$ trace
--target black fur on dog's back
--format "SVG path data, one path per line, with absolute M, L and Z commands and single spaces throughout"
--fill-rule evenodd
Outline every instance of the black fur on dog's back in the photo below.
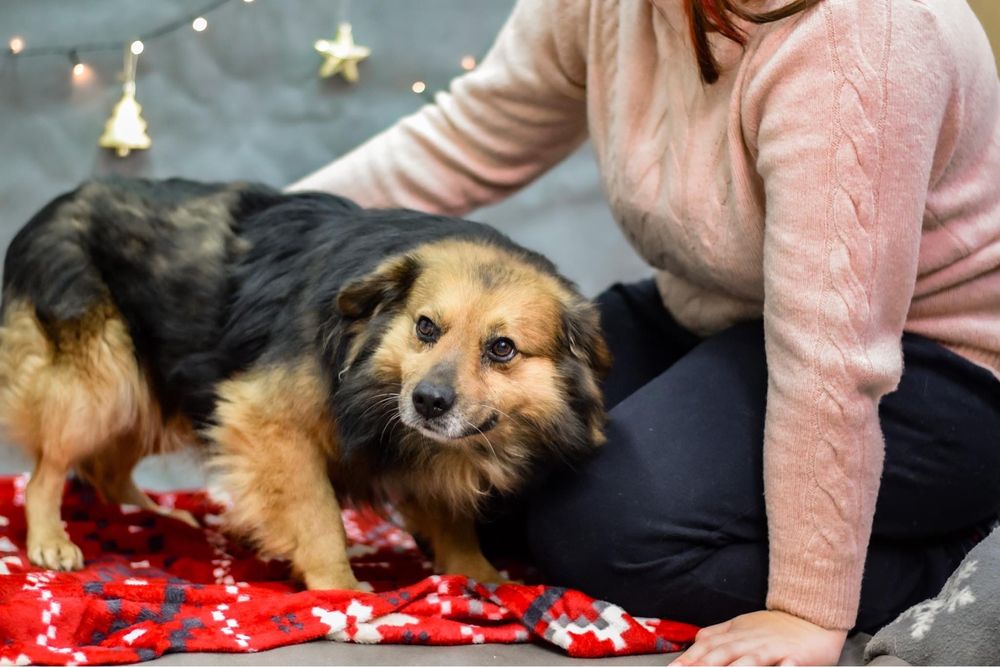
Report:
M 151 181 L 140 179 L 117 179 L 90 182 L 48 204 L 15 236 L 6 253 L 3 283 L 4 303 L 26 298 L 57 345 L 59 325 L 77 320 L 103 301 L 113 304 L 127 324 L 140 364 L 145 368 L 166 414 L 181 406 L 174 398 L 205 396 L 204 390 L 191 385 L 215 381 L 209 361 L 225 320 L 226 305 L 231 297 L 231 269 L 238 261 L 245 245 L 240 239 L 239 221 L 282 200 L 281 194 L 264 186 L 204 184 L 178 179 Z M 200 412 L 208 407 L 201 401 Z

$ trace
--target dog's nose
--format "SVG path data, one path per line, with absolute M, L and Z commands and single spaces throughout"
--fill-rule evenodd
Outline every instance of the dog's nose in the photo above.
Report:
M 454 389 L 446 385 L 435 384 L 423 379 L 415 388 L 412 395 L 412 401 L 418 413 L 427 418 L 433 418 L 445 413 L 454 405 L 456 397 Z

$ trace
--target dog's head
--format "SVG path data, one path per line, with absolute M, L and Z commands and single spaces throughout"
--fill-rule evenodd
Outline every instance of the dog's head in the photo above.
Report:
M 367 434 L 370 446 L 432 449 L 458 449 L 504 461 L 523 461 L 551 455 L 571 460 L 601 444 L 605 416 L 598 382 L 610 366 L 610 356 L 600 332 L 596 309 L 544 263 L 525 253 L 479 242 L 450 240 L 425 244 L 408 253 L 387 260 L 369 274 L 345 286 L 338 295 L 336 308 L 357 333 L 347 355 L 339 395 L 350 394 L 349 404 L 342 401 L 337 417 L 352 435 Z

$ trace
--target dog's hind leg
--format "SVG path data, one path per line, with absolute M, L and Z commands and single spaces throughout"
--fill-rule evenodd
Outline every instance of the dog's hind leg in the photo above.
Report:
M 34 564 L 54 570 L 78 570 L 83 564 L 83 553 L 70 539 L 61 522 L 60 510 L 65 481 L 70 466 L 67 461 L 43 456 L 38 461 L 26 488 L 25 497 L 25 509 L 28 528 L 27 545 L 28 558 Z
M 319 379 L 307 368 L 258 370 L 219 385 L 216 424 L 208 434 L 219 452 L 212 466 L 220 470 L 220 485 L 232 496 L 233 504 L 226 516 L 229 527 L 254 539 L 263 554 L 290 559 L 294 573 L 311 589 L 357 589 L 359 585 L 352 572 L 346 553 L 346 537 L 337 500 L 328 474 L 328 457 L 332 452 L 332 424 L 325 417 L 325 402 Z
M 71 541 L 60 521 L 60 508 L 65 479 L 71 467 L 105 447 L 137 422 L 146 388 L 137 367 L 126 327 L 111 306 L 96 306 L 81 319 L 58 324 L 50 330 L 43 329 L 30 303 L 8 303 L 4 310 L 4 324 L 0 332 L 0 413 L 12 439 L 23 447 L 37 463 L 26 490 L 27 547 L 30 562 L 53 569 L 75 569 L 82 566 L 82 553 Z
M 133 432 L 118 436 L 112 445 L 99 451 L 76 466 L 80 475 L 96 489 L 106 503 L 135 505 L 145 510 L 176 519 L 196 528 L 200 525 L 192 514 L 185 510 L 164 507 L 158 504 L 143 491 L 136 486 L 132 476 L 133 468 L 153 446 L 145 444 L 143 434 Z M 146 439 L 159 435 L 155 431 Z
M 164 507 L 158 504 L 143 491 L 136 486 L 130 476 L 119 489 L 118 494 L 113 502 L 135 505 L 152 512 L 178 520 L 194 528 L 199 528 L 200 524 L 194 516 L 186 510 L 181 509 Z

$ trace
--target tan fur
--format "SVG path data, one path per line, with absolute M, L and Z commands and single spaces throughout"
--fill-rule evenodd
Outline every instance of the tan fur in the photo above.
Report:
M 220 471 L 220 484 L 233 496 L 233 506 L 226 516 L 231 528 L 252 538 L 264 554 L 290 559 L 295 573 L 312 589 L 358 587 L 346 557 L 346 540 L 338 503 L 328 475 L 328 461 L 337 454 L 332 439 L 334 430 L 325 410 L 325 396 L 316 367 L 304 362 L 297 368 L 263 368 L 221 384 L 217 412 L 218 425 L 208 433 L 220 452 L 212 463 Z
M 33 563 L 56 569 L 75 569 L 82 566 L 82 555 L 63 530 L 59 513 L 64 480 L 70 469 L 77 466 L 105 497 L 137 504 L 193 522 L 188 513 L 162 510 L 132 485 L 130 470 L 145 454 L 175 447 L 191 430 L 183 421 L 163 427 L 159 408 L 151 396 L 144 374 L 137 366 L 127 329 L 114 308 L 108 305 L 93 309 L 77 322 L 60 328 L 51 341 L 34 315 L 33 306 L 24 302 L 7 304 L 0 334 L 0 412 L 7 432 L 36 463 L 26 494 L 29 558 Z

